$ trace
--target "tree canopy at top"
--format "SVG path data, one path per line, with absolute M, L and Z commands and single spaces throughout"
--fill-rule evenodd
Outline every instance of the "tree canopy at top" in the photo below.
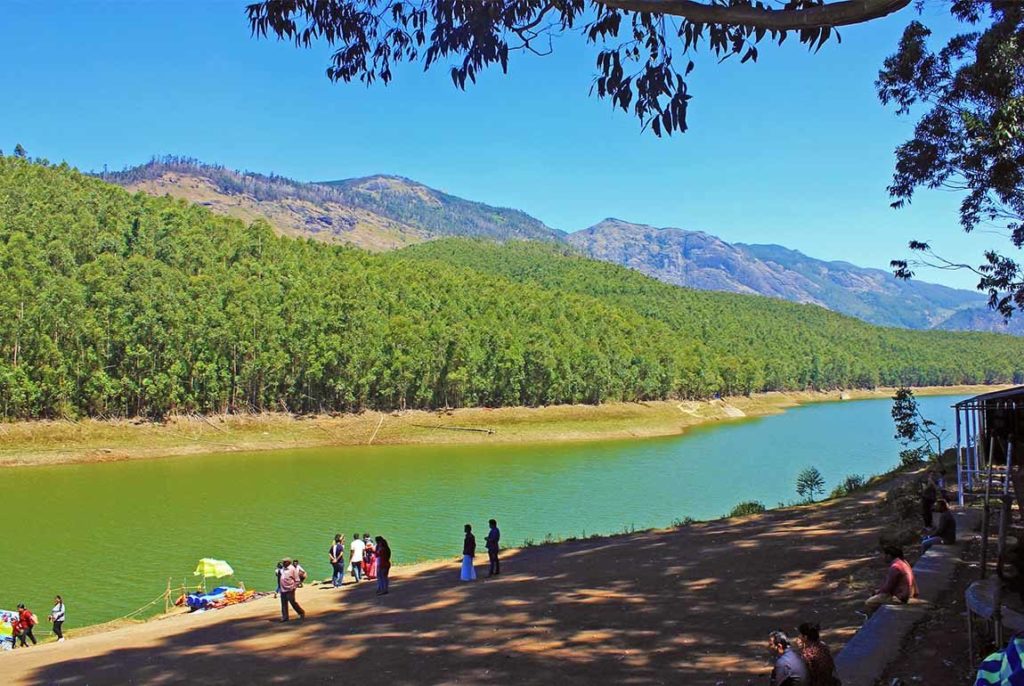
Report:
M 609 99 L 614 106 L 633 113 L 657 135 L 686 131 L 686 113 L 689 96 L 685 80 L 695 65 L 689 58 L 679 58 L 706 44 L 719 59 L 738 54 L 743 62 L 757 59 L 757 44 L 766 38 L 781 44 L 791 33 L 815 51 L 834 35 L 836 27 L 876 19 L 906 7 L 912 0 L 789 0 L 777 10 L 755 0 L 733 0 L 729 3 L 688 0 L 269 0 L 247 6 L 252 33 L 264 37 L 272 34 L 307 48 L 319 39 L 336 48 L 326 75 L 334 81 L 390 82 L 394 62 L 421 62 L 427 70 L 444 58 L 454 60 L 449 70 L 454 84 L 461 89 L 483 69 L 496 64 L 505 72 L 512 52 L 550 53 L 554 34 L 578 33 L 589 43 L 601 46 L 594 89 L 599 97 Z
M 689 94 L 686 79 L 695 66 L 689 56 L 702 45 L 721 60 L 735 56 L 743 62 L 758 59 L 758 45 L 766 40 L 780 44 L 791 35 L 815 52 L 842 27 L 871 21 L 904 10 L 912 0 L 783 0 L 774 7 L 761 0 L 266 0 L 247 6 L 249 25 L 256 37 L 274 36 L 307 47 L 320 40 L 335 48 L 326 76 L 335 81 L 390 82 L 395 62 L 419 62 L 427 69 L 448 61 L 453 84 L 462 89 L 484 69 L 497 64 L 504 72 L 514 52 L 551 53 L 555 35 L 573 33 L 599 48 L 592 92 L 635 117 L 657 136 L 686 131 Z M 887 60 L 876 84 L 883 103 L 895 103 L 903 115 L 930 105 L 919 121 L 912 139 L 898 148 L 894 178 L 889 190 L 896 207 L 908 203 L 917 188 L 951 187 L 966 192 L 959 216 L 966 232 L 985 222 L 1006 233 L 1017 250 L 1024 242 L 1024 3 L 1019 0 L 946 0 L 955 19 L 978 30 L 954 36 L 938 53 L 929 48 L 930 31 L 918 21 L 910 22 L 895 54 Z M 991 306 L 1007 318 L 1024 307 L 1024 270 L 1017 261 L 991 249 L 984 254 L 984 263 L 977 267 L 935 257 L 926 242 L 914 241 L 910 247 L 930 255 L 921 262 L 893 261 L 896 276 L 910 278 L 914 263 L 977 271 L 979 289 L 989 292 Z

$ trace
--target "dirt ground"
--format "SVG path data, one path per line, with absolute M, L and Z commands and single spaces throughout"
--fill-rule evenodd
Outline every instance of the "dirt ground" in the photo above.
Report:
M 593 683 L 719 685 L 766 682 L 765 635 L 774 628 L 793 631 L 801 621 L 818 620 L 832 649 L 842 646 L 863 622 L 860 604 L 885 571 L 875 551 L 886 520 L 876 491 L 814 506 L 780 510 L 746 519 L 723 520 L 678 528 L 508 551 L 501 576 L 461 585 L 456 560 L 394 569 L 391 595 L 377 598 L 371 583 L 335 589 L 306 586 L 298 595 L 309 614 L 305 620 L 278 625 L 278 603 L 270 598 L 213 612 L 179 616 L 87 635 L 0 655 L 0 684 L 322 683 L 327 682 L 410 684 L 589 684 Z
M 916 626 L 903 642 L 899 658 L 888 667 L 878 683 L 888 686 L 896 678 L 908 686 L 916 684 L 932 685 L 970 685 L 974 683 L 978 667 L 983 657 L 998 649 L 982 625 L 975 630 L 975 654 L 972 659 L 968 654 L 966 619 L 965 592 L 970 583 L 980 578 L 980 540 L 976 539 L 965 547 L 953 581 L 948 590 L 942 594 L 925 620 Z M 1006 598 L 1010 604 L 1020 604 L 1020 599 Z M 1013 535 L 1020 536 L 1019 530 Z
M 172 416 L 161 422 L 133 419 L 44 420 L 11 422 L 0 421 L 0 468 L 53 464 L 148 459 L 178 455 L 201 455 L 220 452 L 273 450 L 347 445 L 458 444 L 592 441 L 678 435 L 696 426 L 773 414 L 806 403 L 854 399 L 891 397 L 895 389 L 879 388 L 867 390 L 775 392 L 701 401 L 661 401 L 537 407 L 471 408 L 440 411 L 367 412 L 347 414 L 297 416 L 283 413 Z M 914 388 L 917 396 L 954 393 L 971 394 L 997 390 L 1004 386 L 954 386 Z

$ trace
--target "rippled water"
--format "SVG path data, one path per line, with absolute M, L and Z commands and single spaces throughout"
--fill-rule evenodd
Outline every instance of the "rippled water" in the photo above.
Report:
M 0 609 L 24 602 L 44 615 L 55 592 L 65 595 L 71 627 L 119 617 L 161 594 L 170 575 L 179 584 L 202 556 L 228 559 L 249 587 L 271 589 L 274 561 L 285 555 L 298 556 L 314 578 L 330 576 L 326 553 L 334 533 L 367 532 L 389 537 L 397 563 L 459 555 L 464 522 L 472 522 L 483 537 L 488 517 L 498 518 L 506 545 L 553 537 L 579 536 L 666 525 L 682 517 L 709 518 L 724 514 L 740 500 L 757 499 L 769 506 L 795 499 L 794 482 L 799 470 L 813 464 L 823 473 L 829 490 L 848 473 L 873 474 L 889 469 L 898 461 L 888 399 L 811 404 L 774 416 L 698 428 L 681 437 L 562 445 L 358 447 L 229 454 L 155 460 L 0 470 L 0 488 L 7 506 L 2 548 L 8 571 L 0 588 Z M 953 396 L 920 398 L 926 416 L 951 423 Z

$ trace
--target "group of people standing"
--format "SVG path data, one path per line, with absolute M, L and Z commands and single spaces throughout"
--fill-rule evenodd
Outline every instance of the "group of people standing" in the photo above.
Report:
M 365 578 L 377 580 L 377 595 L 383 595 L 389 593 L 389 573 L 391 566 L 391 550 L 386 538 L 379 536 L 372 540 L 367 532 L 361 536 L 355 533 L 350 548 L 350 561 L 349 568 L 356 584 Z M 305 617 L 305 612 L 296 599 L 296 590 L 301 587 L 308 575 L 296 559 L 286 558 L 277 564 L 277 593 L 281 602 L 281 622 L 287 622 L 290 618 L 289 607 L 295 610 L 301 620 Z M 328 551 L 328 555 L 332 568 L 332 585 L 336 588 L 343 585 L 346 569 L 344 560 L 345 552 L 345 536 L 339 533 L 335 535 L 334 540 Z
M 461 581 L 472 581 L 476 579 L 474 560 L 476 552 L 476 541 L 471 524 L 465 524 L 464 529 L 465 534 L 463 548 L 462 564 L 460 576 Z M 489 570 L 488 577 L 500 574 L 500 561 L 499 557 L 500 543 L 500 532 L 495 519 L 489 519 L 489 530 L 485 543 L 489 561 Z
M 34 634 L 34 628 L 38 623 L 38 618 L 23 603 L 17 605 L 17 612 L 11 624 L 13 643 L 12 648 L 16 648 L 19 642 L 22 647 L 28 647 L 30 640 L 32 645 L 37 645 L 37 640 Z M 57 642 L 64 642 L 63 627 L 66 612 L 62 597 L 58 594 L 55 598 L 55 604 L 47 618 L 52 624 L 52 632 L 57 638 Z
M 361 536 L 355 532 L 350 547 L 350 556 L 349 569 L 355 582 L 359 583 L 364 579 L 377 580 L 377 595 L 386 595 L 389 591 L 389 574 L 391 566 L 391 550 L 388 541 L 382 536 L 371 537 L 367 532 Z M 336 534 L 334 542 L 328 552 L 333 571 L 332 580 L 333 587 L 343 586 L 346 568 L 344 563 L 345 543 L 345 535 Z

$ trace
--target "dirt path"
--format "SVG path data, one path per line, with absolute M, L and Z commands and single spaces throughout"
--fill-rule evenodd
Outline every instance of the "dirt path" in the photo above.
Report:
M 460 585 L 456 561 L 395 569 L 392 594 L 379 599 L 370 583 L 338 590 L 306 587 L 298 597 L 309 613 L 306 620 L 285 625 L 270 623 L 278 614 L 277 602 L 269 598 L 219 611 L 174 617 L 0 655 L 0 684 L 318 683 L 323 682 L 410 684 L 466 683 L 483 684 L 685 684 L 689 686 L 760 683 L 767 670 L 762 643 L 770 629 L 789 629 L 810 618 L 822 623 L 825 640 L 838 648 L 864 621 L 857 609 L 883 570 L 875 552 L 884 521 L 874 493 L 809 507 L 776 511 L 747 520 L 726 520 L 669 530 L 532 548 L 508 553 L 501 578 Z

